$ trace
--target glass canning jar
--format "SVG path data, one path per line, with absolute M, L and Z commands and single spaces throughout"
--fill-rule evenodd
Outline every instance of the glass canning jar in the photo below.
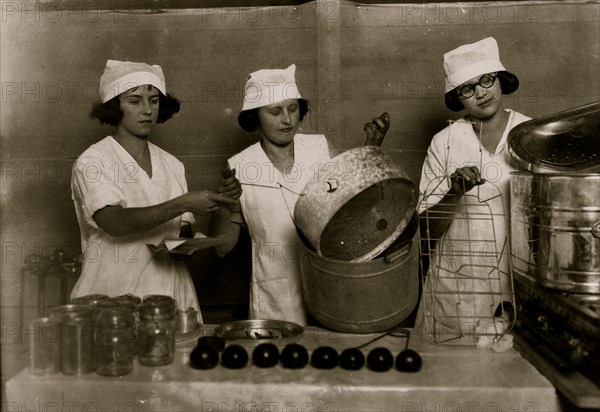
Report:
M 35 319 L 28 323 L 29 353 L 30 358 L 29 367 L 29 372 L 34 375 L 43 375 L 56 373 L 61 371 L 60 345 L 61 341 L 61 326 L 59 322 L 46 317 Z
M 132 344 L 134 336 L 134 318 L 129 306 L 118 306 L 110 308 L 101 308 L 96 319 L 96 342 L 95 349 L 96 371 L 98 374 L 108 376 L 122 376 L 132 371 L 133 367 L 133 346 Z
M 170 302 L 154 302 L 151 301 L 142 303 L 140 323 L 138 333 L 138 360 L 140 364 L 151 366 L 155 366 L 171 364 L 173 361 L 175 342 L 175 329 L 176 325 L 175 316 L 175 308 Z
M 111 298 L 112 302 L 113 302 L 117 305 L 127 305 L 131 307 L 132 312 L 134 319 L 134 335 L 133 346 L 134 354 L 137 354 L 137 342 L 138 332 L 140 320 L 140 311 L 142 302 L 141 298 L 132 294 L 126 294 L 124 295 L 118 296 Z
M 50 310 L 50 319 L 60 322 L 61 328 L 61 335 L 60 339 L 61 353 L 61 370 L 63 374 L 70 375 L 79 375 L 94 372 L 94 341 L 95 337 L 94 328 L 93 312 L 92 308 L 86 305 L 75 305 L 71 304 L 56 307 Z

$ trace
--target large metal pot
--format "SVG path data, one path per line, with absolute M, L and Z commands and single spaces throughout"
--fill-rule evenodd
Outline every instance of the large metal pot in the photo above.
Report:
M 565 291 L 589 293 L 600 293 L 600 173 L 546 173 L 512 172 L 511 177 L 511 258 L 514 272 L 531 277 L 538 283 L 544 286 Z
M 299 231 L 299 251 L 302 287 L 304 299 L 311 315 L 326 328 L 339 332 L 352 333 L 370 333 L 386 331 L 407 318 L 417 305 L 419 292 L 418 216 L 413 212 L 413 217 L 408 226 L 396 241 L 378 257 L 370 261 L 353 262 L 336 260 L 317 254 Z

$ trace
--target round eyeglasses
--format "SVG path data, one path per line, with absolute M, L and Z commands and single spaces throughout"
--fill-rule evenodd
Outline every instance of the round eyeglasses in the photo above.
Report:
M 485 74 L 481 76 L 478 82 L 473 84 L 466 84 L 462 86 L 458 89 L 458 94 L 464 98 L 468 98 L 472 97 L 475 93 L 476 86 L 480 86 L 487 89 L 491 87 L 495 81 L 498 76 L 497 74 Z

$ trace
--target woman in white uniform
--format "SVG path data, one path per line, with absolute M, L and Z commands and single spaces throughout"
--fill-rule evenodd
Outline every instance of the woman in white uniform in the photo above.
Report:
M 446 106 L 453 111 L 466 110 L 467 114 L 435 135 L 429 147 L 422 171 L 420 185 L 420 213 L 423 238 L 431 247 L 429 272 L 425 281 L 418 322 L 424 321 L 428 332 L 441 332 L 433 328 L 446 328 L 444 338 L 456 337 L 475 332 L 481 319 L 492 320 L 499 312 L 500 302 L 511 301 L 511 291 L 507 237 L 510 172 L 516 168 L 507 150 L 507 137 L 511 128 L 530 119 L 516 111 L 502 108 L 502 95 L 514 92 L 518 87 L 518 78 L 506 70 L 500 61 L 496 40 L 490 37 L 474 43 L 461 46 L 444 55 Z
M 307 324 L 307 314 L 302 296 L 297 246 L 296 228 L 293 221 L 294 208 L 299 195 L 308 181 L 315 178 L 337 153 L 324 136 L 319 134 L 310 135 L 297 133 L 299 124 L 308 110 L 307 102 L 301 96 L 295 80 L 295 66 L 291 65 L 286 69 L 266 69 L 253 72 L 246 83 L 244 103 L 238 118 L 239 125 L 248 132 L 258 131 L 261 140 L 229 159 L 229 166 L 243 187 L 240 203 L 241 209 L 223 208 L 216 213 L 214 223 L 216 233 L 232 233 L 231 242 L 216 249 L 221 256 L 229 253 L 237 241 L 241 225 L 245 225 L 250 233 L 252 247 L 252 273 L 249 314 L 250 319 L 273 319 L 289 321 L 303 325 Z M 367 143 L 380 145 L 389 126 L 389 116 L 385 114 L 366 125 Z M 233 177 L 225 171 L 222 184 L 226 186 L 232 182 Z
M 76 161 L 73 167 L 71 184 L 72 194 L 81 234 L 82 249 L 84 257 L 82 272 L 71 294 L 71 298 L 96 293 L 112 296 L 130 293 L 141 297 L 151 294 L 169 295 L 176 299 L 180 308 L 192 307 L 200 311 L 193 283 L 185 263 L 165 253 L 153 253 L 147 245 L 159 243 L 166 236 L 193 236 L 194 214 L 206 215 L 214 212 L 224 205 L 238 203 L 227 196 L 206 191 L 188 192 L 183 164 L 175 157 L 148 141 L 148 137 L 156 123 L 164 122 L 179 111 L 179 102 L 167 93 L 164 76 L 160 66 L 141 63 L 108 60 L 100 82 L 101 103 L 95 104 L 90 116 L 103 123 L 117 127 L 115 133 L 90 146 Z M 235 181 L 230 188 L 222 188 L 222 192 L 235 193 Z

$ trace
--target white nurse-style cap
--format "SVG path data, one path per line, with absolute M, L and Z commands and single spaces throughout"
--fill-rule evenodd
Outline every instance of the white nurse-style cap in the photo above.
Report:
M 99 90 L 102 103 L 104 103 L 124 92 L 128 90 L 139 86 L 148 84 L 154 86 L 164 95 L 166 95 L 166 86 L 163 72 L 161 67 L 157 65 L 149 65 L 145 63 L 112 60 L 108 60 L 103 73 L 100 79 Z
M 264 69 L 256 71 L 250 74 L 244 89 L 245 93 L 242 111 L 245 111 L 291 99 L 297 99 L 302 98 L 295 80 L 295 74 L 296 66 L 293 64 L 285 69 Z
M 451 51 L 444 54 L 444 59 L 443 64 L 446 75 L 445 84 L 445 94 L 474 77 L 488 73 L 502 71 L 507 71 L 500 61 L 498 45 L 496 41 L 493 37 L 489 37 L 474 43 L 463 45 Z

